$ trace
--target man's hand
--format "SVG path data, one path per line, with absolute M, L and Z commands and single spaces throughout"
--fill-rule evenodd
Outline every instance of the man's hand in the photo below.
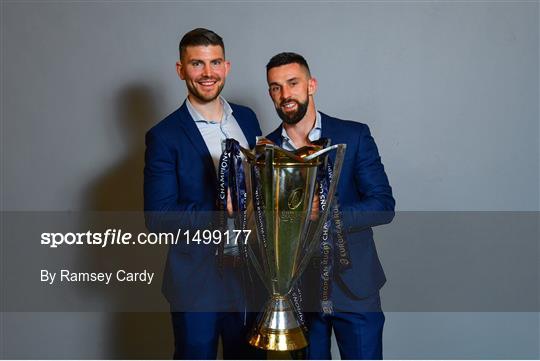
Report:
M 319 217 L 319 196 L 317 195 L 315 195 L 313 199 L 312 206 L 311 214 L 310 215 L 310 220 L 312 221 L 316 221 Z

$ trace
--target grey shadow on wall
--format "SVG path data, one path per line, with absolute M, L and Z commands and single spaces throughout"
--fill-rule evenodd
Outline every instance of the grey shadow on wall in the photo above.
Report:
M 143 211 L 143 174 L 145 145 L 144 138 L 146 131 L 158 120 L 159 114 L 156 110 L 156 98 L 152 88 L 143 84 L 131 84 L 119 90 L 116 101 L 117 108 L 114 119 L 118 121 L 116 125 L 127 155 L 124 159 L 108 168 L 92 185 L 88 195 L 86 209 L 101 211 Z
M 97 211 L 98 219 L 108 218 L 101 212 L 114 212 L 113 215 L 126 214 L 130 221 L 135 220 L 140 230 L 144 231 L 143 206 L 143 177 L 145 142 L 145 134 L 159 119 L 160 113 L 156 111 L 158 97 L 153 87 L 143 83 L 134 83 L 119 89 L 116 98 L 116 113 L 114 117 L 120 138 L 124 145 L 123 151 L 126 155 L 123 159 L 107 169 L 91 183 L 86 193 L 85 210 Z M 110 314 L 111 324 L 109 328 L 110 332 L 105 343 L 108 349 L 105 353 L 109 359 L 170 359 L 173 351 L 172 332 L 169 312 L 116 312 Z M 87 263 L 99 269 L 104 267 L 115 271 L 121 267 L 129 267 L 137 269 L 148 267 L 148 263 L 153 264 L 157 274 L 161 275 L 165 259 L 165 249 L 154 252 L 150 255 L 141 255 L 142 250 L 135 247 L 125 247 L 119 252 L 107 252 L 103 258 L 103 252 L 97 251 L 87 256 Z M 121 289 L 116 288 L 106 294 L 107 301 L 122 305 L 126 303 L 126 296 Z M 155 299 L 164 299 L 160 293 L 161 277 L 154 281 L 154 287 L 148 290 Z M 104 230 L 111 225 L 106 221 L 98 221 Z

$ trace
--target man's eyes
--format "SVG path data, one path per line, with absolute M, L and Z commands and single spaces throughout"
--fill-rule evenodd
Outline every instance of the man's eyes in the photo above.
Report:
M 214 67 L 216 67 L 222 65 L 223 61 L 221 60 L 214 60 L 209 63 Z M 200 67 L 204 65 L 205 64 L 201 61 L 192 61 L 191 64 L 194 67 Z

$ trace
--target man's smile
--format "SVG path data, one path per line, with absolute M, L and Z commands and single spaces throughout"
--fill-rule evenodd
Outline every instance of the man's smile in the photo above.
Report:
M 218 81 L 215 79 L 207 79 L 199 81 L 197 83 L 204 88 L 210 88 L 214 86 Z
M 298 102 L 294 100 L 288 100 L 281 103 L 281 107 L 286 111 L 290 111 L 295 110 L 298 106 Z

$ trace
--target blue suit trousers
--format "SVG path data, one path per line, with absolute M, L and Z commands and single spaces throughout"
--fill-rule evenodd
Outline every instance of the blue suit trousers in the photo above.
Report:
M 323 359 L 331 359 L 331 339 L 332 329 L 334 330 L 340 353 L 341 359 L 382 359 L 382 337 L 385 318 L 382 311 L 374 312 L 373 310 L 376 305 L 380 308 L 380 299 L 378 293 L 361 301 L 363 303 L 371 303 L 368 307 L 369 311 L 365 312 L 335 312 L 331 315 L 327 315 L 322 313 L 306 313 L 306 319 L 309 331 L 309 345 L 307 349 L 307 358 L 316 360 Z
M 247 317 L 244 321 L 244 313 L 232 312 L 171 312 L 175 343 L 174 359 L 204 359 L 209 360 L 216 359 L 217 355 L 219 338 L 221 335 L 223 346 L 223 359 L 261 359 L 266 358 L 264 351 L 253 348 L 248 343 L 246 337 L 257 315 L 253 313 L 247 313 Z

